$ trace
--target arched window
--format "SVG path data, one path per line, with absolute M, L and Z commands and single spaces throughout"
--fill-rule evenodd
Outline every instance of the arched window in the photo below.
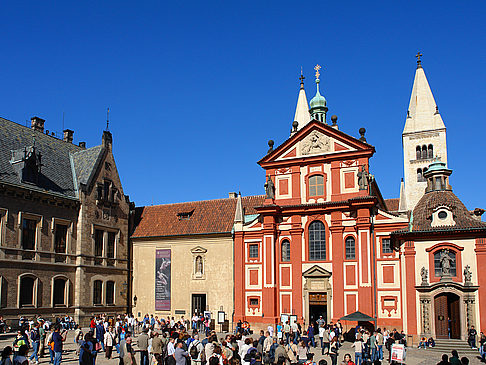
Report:
M 55 307 L 58 306 L 65 306 L 67 305 L 66 294 L 67 282 L 65 278 L 55 278 L 53 282 L 53 304 Z
M 417 170 L 417 181 L 420 182 L 424 180 L 423 178 L 422 169 L 420 168 L 418 169 Z
M 431 159 L 433 158 L 433 146 L 434 145 L 430 144 L 428 146 L 428 158 Z
M 113 281 L 107 281 L 106 284 L 106 304 L 109 305 L 113 305 L 114 303 L 115 284 L 115 282 Z
M 100 280 L 95 280 L 93 283 L 93 304 L 96 305 L 101 305 L 102 303 L 102 281 Z
M 424 145 L 422 147 L 421 159 L 427 159 L 427 147 L 428 146 Z
M 309 195 L 310 197 L 315 196 L 323 196 L 324 194 L 324 177 L 321 175 L 315 175 L 310 177 L 309 178 Z
M 19 293 L 19 307 L 26 307 L 35 306 L 35 294 L 36 278 L 31 276 L 20 276 Z
M 309 260 L 326 260 L 326 240 L 325 227 L 323 223 L 319 221 L 313 221 L 309 226 Z
M 345 254 L 346 260 L 354 260 L 355 258 L 355 241 L 354 237 L 347 237 L 345 241 Z
M 421 159 L 421 148 L 422 147 L 418 146 L 416 148 L 416 159 L 419 160 Z
M 434 253 L 434 269 L 436 277 L 449 276 L 456 277 L 456 253 L 448 249 L 444 249 L 438 251 Z
M 203 260 L 201 256 L 199 255 L 198 255 L 195 260 L 195 273 L 198 275 L 202 275 L 203 273 L 204 268 L 203 265 Z
M 284 240 L 281 244 L 281 259 L 283 262 L 287 262 L 290 261 L 290 243 L 288 240 Z

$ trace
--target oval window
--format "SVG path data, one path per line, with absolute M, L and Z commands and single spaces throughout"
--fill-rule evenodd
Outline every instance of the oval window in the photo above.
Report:
M 447 212 L 443 211 L 441 211 L 438 213 L 438 217 L 441 219 L 446 219 L 447 217 Z

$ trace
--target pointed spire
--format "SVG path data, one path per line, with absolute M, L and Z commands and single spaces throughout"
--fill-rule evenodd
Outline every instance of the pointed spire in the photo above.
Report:
M 302 128 L 310 122 L 311 118 L 309 112 L 309 108 L 304 87 L 304 81 L 305 77 L 303 75 L 302 68 L 301 70 L 301 74 L 299 78 L 300 80 L 300 89 L 295 113 L 294 118 L 294 122 L 298 122 L 298 130 Z
M 244 218 L 242 201 L 241 192 L 239 192 L 237 199 L 237 200 L 234 223 L 244 223 Z
M 438 108 L 421 64 L 421 58 L 422 54 L 417 54 L 417 68 L 415 74 L 414 82 L 408 110 L 407 117 L 403 133 L 406 133 L 446 128 L 439 113 L 438 112 Z
M 406 202 L 405 196 L 406 198 L 405 191 L 405 187 L 404 180 L 403 178 L 401 179 L 400 190 L 399 206 L 398 210 L 401 211 L 407 211 Z

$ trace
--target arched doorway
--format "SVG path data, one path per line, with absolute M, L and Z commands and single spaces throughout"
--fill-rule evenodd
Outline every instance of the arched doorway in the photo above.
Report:
M 442 293 L 434 296 L 435 319 L 436 338 L 445 338 L 460 339 L 461 332 L 460 315 L 460 299 L 458 295 L 451 293 Z

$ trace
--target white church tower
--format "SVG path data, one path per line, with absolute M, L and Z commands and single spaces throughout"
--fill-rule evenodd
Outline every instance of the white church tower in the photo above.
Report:
M 421 54 L 417 53 L 417 67 L 404 129 L 402 135 L 402 139 L 404 158 L 404 188 L 402 183 L 400 194 L 400 201 L 399 210 L 402 211 L 412 210 L 423 195 L 427 184 L 426 180 L 423 175 L 431 163 L 437 159 L 447 164 L 446 128 L 440 115 L 431 90 L 421 64 Z

